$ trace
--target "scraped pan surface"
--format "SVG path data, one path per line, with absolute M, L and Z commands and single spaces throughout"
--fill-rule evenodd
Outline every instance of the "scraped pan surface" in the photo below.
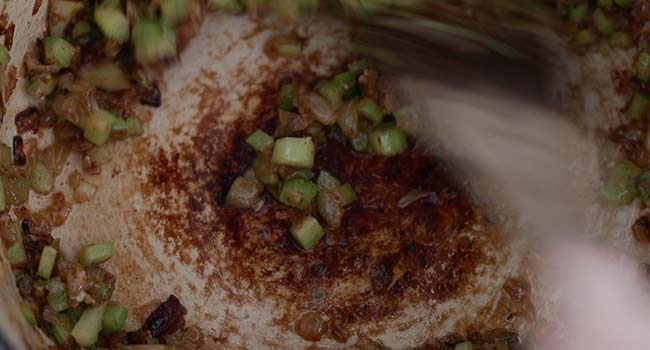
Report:
M 144 136 L 111 145 L 112 160 L 99 175 L 87 178 L 100 188 L 92 201 L 74 206 L 65 224 L 53 231 L 68 258 L 84 244 L 109 240 L 115 242 L 119 253 L 105 266 L 118 278 L 114 298 L 130 310 L 129 329 L 136 328 L 155 307 L 170 294 L 176 295 L 188 310 L 187 323 L 204 333 L 202 349 L 302 349 L 313 345 L 296 334 L 295 324 L 305 312 L 318 311 L 328 322 L 329 331 L 317 345 L 328 349 L 350 346 L 360 338 L 369 337 L 397 349 L 432 344 L 450 333 L 502 328 L 522 333 L 534 318 L 534 305 L 520 301 L 521 294 L 512 292 L 513 280 L 527 281 L 521 258 L 501 235 L 494 221 L 484 215 L 452 181 L 453 172 L 441 159 L 417 149 L 391 160 L 355 154 L 333 137 L 317 154 L 317 162 L 354 187 L 360 200 L 346 214 L 340 229 L 332 230 L 313 252 L 300 251 L 287 232 L 296 211 L 271 202 L 257 213 L 225 208 L 222 201 L 232 181 L 252 163 L 253 153 L 244 144 L 245 137 L 259 126 L 274 124 L 277 86 L 287 76 L 310 83 L 337 71 L 348 58 L 345 25 L 329 19 L 316 19 L 290 27 L 285 24 L 263 24 L 245 16 L 212 14 L 207 17 L 197 37 L 186 48 L 179 61 L 164 72 L 162 107 L 155 109 L 142 108 L 139 115 L 148 122 Z M 295 29 L 306 40 L 305 54 L 298 60 L 271 59 L 264 52 L 264 44 L 271 35 Z M 13 280 L 6 267 L 2 273 L 1 307 L 17 315 Z M 72 199 L 66 176 L 79 166 L 80 159 L 72 156 L 56 187 Z M 400 197 L 417 188 L 428 192 L 428 197 L 404 208 L 397 207 Z M 13 116 L 23 102 L 12 104 L 3 122 L 4 140 L 13 137 Z M 29 206 L 36 208 L 48 200 L 32 193 Z M 24 332 L 27 343 L 37 339 Z M 8 321 L 15 328 L 20 321 L 16 318 Z

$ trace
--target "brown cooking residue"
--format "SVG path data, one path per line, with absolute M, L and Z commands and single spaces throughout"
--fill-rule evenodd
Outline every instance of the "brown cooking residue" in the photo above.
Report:
M 328 132 L 328 143 L 318 150 L 316 164 L 354 187 L 359 199 L 345 214 L 340 228 L 328 231 L 326 236 L 312 252 L 301 251 L 287 232 L 298 211 L 278 203 L 268 195 L 263 208 L 257 212 L 223 207 L 224 198 L 233 180 L 251 165 L 255 153 L 245 145 L 244 139 L 258 127 L 268 132 L 274 130 L 276 114 L 276 88 L 266 87 L 255 93 L 263 98 L 258 119 L 243 118 L 227 123 L 219 122 L 222 112 L 204 116 L 198 128 L 202 132 L 170 156 L 162 152 L 149 161 L 150 172 L 146 186 L 160 196 L 156 203 L 161 209 L 149 215 L 163 226 L 167 249 L 181 257 L 186 249 L 199 251 L 194 263 L 198 272 L 210 274 L 206 288 L 223 288 L 235 299 L 252 293 L 258 298 L 272 298 L 292 305 L 297 314 L 284 317 L 277 322 L 289 329 L 305 310 L 318 309 L 328 315 L 333 338 L 344 340 L 350 327 L 372 320 L 379 321 L 396 315 L 405 305 L 423 302 L 442 302 L 454 297 L 470 284 L 476 268 L 482 264 L 494 264 L 494 258 L 488 258 L 482 234 L 466 234 L 472 226 L 482 222 L 473 205 L 452 182 L 445 165 L 439 160 L 413 148 L 401 156 L 390 158 L 354 153 L 335 129 Z M 403 208 L 397 206 L 399 199 L 414 189 L 434 193 Z M 187 201 L 176 200 L 178 192 Z

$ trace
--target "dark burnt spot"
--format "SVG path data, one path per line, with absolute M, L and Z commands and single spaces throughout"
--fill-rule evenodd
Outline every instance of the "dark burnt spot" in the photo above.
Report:
M 247 288 L 260 298 L 286 298 L 288 292 L 295 310 L 302 310 L 313 300 L 315 291 L 322 290 L 326 298 L 319 299 L 319 304 L 339 328 L 344 330 L 364 322 L 392 317 L 401 310 L 404 303 L 449 299 L 463 291 L 477 266 L 487 260 L 483 247 L 476 243 L 476 237 L 461 235 L 467 228 L 479 221 L 474 205 L 454 183 L 444 162 L 412 146 L 404 155 L 388 158 L 354 152 L 335 128 L 328 128 L 328 142 L 318 150 L 315 172 L 325 169 L 354 188 L 359 200 L 347 209 L 339 229 L 327 231 L 326 236 L 312 251 L 305 252 L 296 245 L 288 232 L 292 222 L 301 212 L 280 204 L 267 194 L 265 205 L 258 212 L 223 207 L 223 200 L 234 179 L 251 166 L 255 154 L 243 140 L 258 127 L 272 133 L 276 122 L 277 83 L 268 83 L 255 93 L 263 99 L 256 118 L 240 118 L 233 122 L 219 122 L 222 112 L 213 110 L 203 116 L 196 136 L 173 155 L 160 154 L 150 161 L 149 185 L 162 194 L 181 192 L 190 200 L 180 208 L 169 205 L 163 196 L 159 205 L 170 210 L 152 213 L 155 219 L 164 221 L 166 240 L 175 243 L 167 248 L 178 254 L 186 248 L 198 250 L 197 269 L 204 272 L 207 267 L 218 266 L 219 273 L 205 288 L 228 288 L 220 279 L 227 275 L 227 284 Z M 414 188 L 430 192 L 429 196 L 402 209 L 397 206 L 399 199 Z M 338 284 L 348 279 L 362 282 L 365 287 L 355 288 L 346 294 L 333 292 Z M 229 290 L 235 300 L 238 291 Z

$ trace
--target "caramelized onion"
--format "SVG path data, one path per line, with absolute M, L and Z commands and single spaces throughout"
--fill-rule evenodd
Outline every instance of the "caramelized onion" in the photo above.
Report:
M 307 92 L 307 93 L 299 95 L 298 100 L 299 109 L 302 114 L 310 115 L 319 122 L 324 125 L 333 125 L 336 121 L 336 115 L 334 110 L 330 104 L 321 96 L 313 92 Z
M 342 133 L 345 137 L 349 139 L 353 139 L 357 136 L 358 130 L 358 114 L 355 103 L 354 101 L 347 101 L 342 107 L 340 111 L 337 119 L 337 123 Z
M 318 341 L 326 334 L 328 329 L 328 325 L 326 321 L 322 318 L 320 312 L 311 311 L 302 315 L 298 320 L 295 325 L 295 329 L 297 334 L 302 338 L 308 341 Z
M 436 193 L 419 190 L 412 190 L 400 198 L 399 202 L 398 200 L 397 206 L 401 209 L 406 207 L 410 205 L 420 199 L 425 198 Z

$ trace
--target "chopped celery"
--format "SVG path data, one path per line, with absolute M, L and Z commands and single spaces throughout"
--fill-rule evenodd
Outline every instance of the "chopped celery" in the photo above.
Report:
M 241 5 L 240 5 L 238 0 L 208 0 L 208 8 L 211 10 L 223 10 L 231 12 L 239 12 L 241 9 Z
M 42 40 L 44 46 L 45 54 L 45 62 L 56 65 L 62 68 L 70 67 L 74 55 L 76 51 L 75 47 L 64 39 L 59 37 L 47 37 Z
M 631 48 L 634 44 L 632 38 L 628 33 L 620 31 L 616 31 L 610 35 L 609 40 L 610 45 L 611 45 L 618 48 L 625 49 Z
M 329 190 L 333 189 L 341 185 L 340 181 L 338 179 L 328 172 L 324 170 L 322 170 L 319 175 L 317 179 L 317 183 L 318 191 Z
M 296 178 L 284 182 L 279 197 L 280 201 L 285 204 L 298 209 L 307 209 L 318 191 L 317 186 L 312 182 L 300 178 Z
M 587 19 L 589 13 L 589 9 L 587 4 L 586 3 L 582 3 L 576 5 L 569 8 L 568 17 L 569 15 L 569 20 L 575 23 L 581 23 Z
M 6 198 L 7 206 L 17 206 L 26 203 L 29 197 L 29 193 L 31 185 L 30 181 L 27 177 L 17 176 L 3 176 L 3 182 L 5 189 L 5 194 Z
M 609 178 L 618 178 L 630 180 L 634 181 L 642 172 L 642 169 L 633 162 L 625 159 L 618 162 L 609 172 Z
M 315 153 L 315 147 L 311 137 L 300 138 L 286 137 L 277 140 L 274 146 L 272 156 L 272 162 L 276 164 L 286 165 L 303 168 L 312 168 L 314 163 Z
M 343 102 L 342 93 L 343 92 L 341 86 L 331 81 L 327 81 L 319 85 L 317 89 L 319 94 L 328 101 L 331 107 L 337 110 L 340 108 Z
M 600 32 L 605 35 L 609 35 L 613 33 L 615 29 L 612 22 L 605 14 L 601 9 L 596 9 L 593 14 L 593 18 L 595 26 L 598 30 Z
M 37 325 L 37 321 L 33 312 L 29 306 L 23 303 L 20 303 L 20 309 L 24 319 L 27 324 L 31 326 L 35 326 Z
M 83 312 L 78 322 L 74 326 L 71 332 L 72 337 L 74 338 L 77 344 L 83 347 L 91 346 L 97 342 L 99 333 L 100 333 L 102 325 L 102 320 L 106 306 L 107 305 L 103 304 L 96 307 L 90 307 Z
M 91 25 L 88 21 L 81 21 L 77 23 L 76 23 L 72 31 L 72 36 L 74 39 L 79 41 L 84 40 L 90 36 L 93 30 L 92 26 Z
M 27 257 L 26 252 L 23 246 L 22 242 L 18 242 L 11 245 L 7 250 L 7 257 L 9 262 L 12 267 L 24 265 L 27 261 Z
M 113 62 L 105 62 L 97 65 L 84 72 L 83 77 L 94 86 L 103 90 L 111 92 L 128 89 L 130 86 L 130 82 L 118 64 Z
M 283 179 L 286 181 L 298 178 L 306 180 L 311 180 L 314 178 L 315 174 L 311 169 L 303 169 L 301 170 L 295 171 L 290 174 Z
M 633 181 L 623 178 L 612 178 L 604 183 L 600 190 L 600 194 L 611 204 L 616 205 L 623 205 L 630 204 L 634 199 L 638 193 Z
M 158 20 L 146 18 L 140 18 L 135 23 L 132 34 L 132 39 L 135 50 L 135 56 L 137 61 L 142 64 L 150 64 L 155 63 L 164 59 L 176 56 L 177 50 L 177 46 L 176 35 L 174 31 L 166 22 Z
M 302 48 L 300 44 L 296 42 L 281 42 L 276 44 L 274 48 L 278 55 L 289 58 L 299 57 L 302 53 Z
M 51 246 L 44 246 L 43 251 L 42 249 L 41 255 L 38 266 L 37 273 L 36 271 L 37 276 L 41 277 L 48 280 L 51 276 L 55 264 L 57 253 L 56 249 Z
M 0 144 L 0 172 L 5 172 L 11 169 L 12 165 L 12 153 L 11 149 L 8 145 L 1 143 Z
M 126 118 L 126 122 L 127 130 L 128 130 L 127 137 L 133 137 L 141 135 L 144 133 L 144 126 L 141 120 L 133 117 L 128 117 L 130 118 Z
M 46 281 L 45 288 L 48 292 L 52 293 L 63 292 L 65 291 L 65 286 L 60 277 L 55 277 Z
M 120 304 L 114 303 L 109 303 L 106 307 L 103 315 L 102 322 L 102 329 L 104 333 L 109 334 L 117 331 L 121 331 L 128 316 L 128 312 L 126 308 Z
M 283 110 L 290 111 L 294 110 L 294 104 L 293 100 L 294 98 L 295 84 L 282 84 L 280 91 L 280 97 L 279 108 Z
M 368 60 L 364 59 L 354 61 L 348 65 L 348 70 L 354 74 L 357 75 L 361 73 L 366 69 L 370 67 L 370 64 Z
M 597 41 L 597 34 L 591 29 L 589 28 L 578 31 L 575 35 L 574 34 L 573 41 L 576 45 L 583 46 L 591 45 Z
M 241 176 L 236 178 L 229 190 L 226 196 L 225 202 L 226 206 L 243 209 L 249 209 L 254 207 L 259 202 L 259 198 L 263 190 L 263 186 L 255 180 Z
M 97 109 L 89 114 L 84 122 L 84 137 L 96 145 L 103 145 L 110 137 L 113 122 L 115 118 L 110 112 L 102 109 Z
M 64 0 L 52 0 L 50 3 L 48 19 L 50 35 L 56 36 L 60 37 L 64 35 L 64 31 L 69 23 L 84 6 L 84 2 Z
M 638 178 L 636 184 L 639 193 L 639 197 L 645 202 L 650 202 L 650 170 L 645 170 Z
M 10 61 L 10 55 L 8 50 L 4 44 L 0 44 L 0 70 L 4 71 L 8 65 Z
M 334 76 L 332 80 L 335 84 L 339 86 L 341 89 L 346 90 L 356 84 L 356 77 L 355 73 L 351 71 L 347 71 L 347 72 L 340 73 Z
M 77 323 L 81 316 L 83 310 L 79 307 L 75 307 L 77 308 L 71 308 L 65 311 L 71 323 L 73 324 Z
M 313 216 L 308 215 L 294 222 L 290 230 L 290 231 L 295 241 L 305 250 L 309 250 L 315 247 L 319 240 L 323 237 L 325 233 L 321 226 Z
M 388 156 L 396 155 L 404 152 L 408 147 L 406 136 L 401 130 L 395 127 L 382 127 L 382 128 L 372 131 L 369 136 L 370 148 L 375 152 L 381 155 Z
M 625 113 L 628 119 L 634 120 L 642 118 L 645 116 L 647 110 L 648 104 L 650 101 L 650 97 L 640 92 L 636 92 Z
M 123 43 L 129 40 L 129 21 L 126 15 L 119 7 L 113 6 L 110 2 L 104 1 L 104 2 L 96 6 L 94 12 L 94 18 L 97 25 L 106 38 L 118 43 Z
M 109 259 L 115 254 L 116 250 L 113 243 L 109 241 L 101 243 L 89 245 L 82 248 L 79 253 L 78 259 L 80 263 L 84 266 L 88 266 L 105 262 Z
M 56 88 L 58 82 L 53 77 L 48 75 L 49 76 L 40 76 L 32 80 L 28 86 L 27 91 L 30 95 L 39 99 L 43 99 L 48 96 L 52 94 Z
M 623 7 L 627 7 L 631 5 L 636 0 L 614 0 L 614 1 L 618 6 Z
M 646 82 L 650 79 L 650 52 L 644 51 L 639 54 L 635 64 L 636 76 L 639 80 Z
M 112 132 L 128 132 L 128 127 L 126 119 L 121 117 L 115 117 L 115 118 L 112 125 Z
M 259 152 L 270 151 L 273 149 L 274 139 L 271 135 L 269 135 L 260 129 L 258 129 L 250 135 L 246 140 L 246 143 L 250 146 L 256 151 Z
M 0 211 L 3 211 L 7 209 L 7 202 L 5 193 L 4 184 L 2 180 L 2 178 L 0 178 Z
M 54 184 L 54 177 L 51 171 L 46 167 L 42 161 L 36 160 L 32 165 L 30 174 L 30 178 L 31 188 L 36 192 L 42 194 L 47 194 L 51 192 L 53 188 Z
M 186 20 L 188 16 L 189 12 L 189 0 L 161 0 L 160 4 L 162 17 L 167 23 L 174 25 L 182 22 Z
M 255 173 L 256 178 L 263 184 L 269 186 L 274 186 L 278 184 L 279 180 L 276 167 L 271 163 L 270 156 L 265 154 L 266 155 L 258 155 L 254 161 L 253 165 L 253 169 Z
M 349 205 L 353 203 L 357 200 L 357 197 L 351 184 L 347 183 L 343 185 L 342 185 L 337 188 L 336 189 L 336 193 L 340 200 L 342 206 L 344 207 Z
M 473 349 L 473 345 L 470 341 L 466 341 L 457 344 L 454 346 L 454 350 L 471 350 Z
M 601 164 L 605 164 L 612 161 L 619 161 L 624 155 L 618 144 L 609 139 L 600 146 L 599 153 L 599 160 Z
M 63 315 L 56 315 L 57 319 L 52 325 L 52 333 L 56 340 L 58 344 L 62 345 L 70 343 L 71 339 L 71 324 L 67 318 Z
M 354 150 L 358 152 L 363 152 L 367 150 L 369 143 L 369 137 L 367 133 L 363 132 L 359 132 L 356 137 L 351 140 L 351 143 Z
M 54 311 L 58 313 L 67 310 L 70 306 L 68 302 L 68 298 L 65 291 L 57 291 L 48 293 L 47 300 L 49 307 Z
M 381 123 L 384 117 L 384 113 L 380 106 L 376 104 L 376 102 L 369 98 L 365 98 L 358 102 L 357 109 L 359 113 L 371 121 L 377 124 Z

